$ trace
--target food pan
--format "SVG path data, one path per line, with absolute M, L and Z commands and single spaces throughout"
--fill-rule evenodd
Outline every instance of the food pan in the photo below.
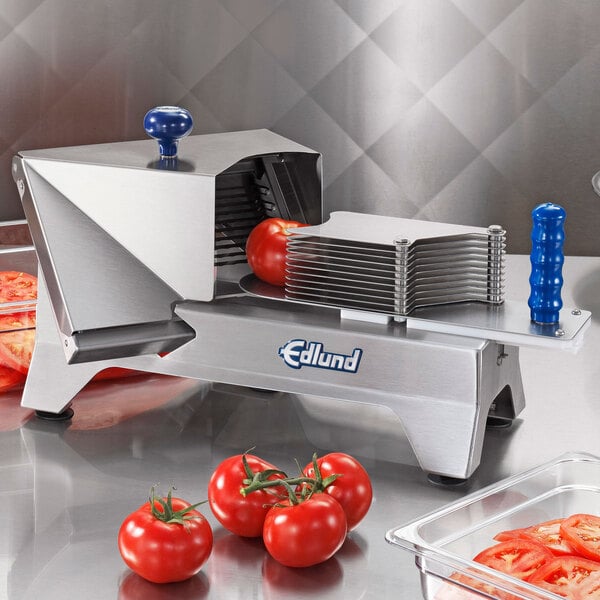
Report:
M 35 337 L 36 300 L 32 299 L 11 301 L 6 290 L 7 286 L 0 282 L 2 289 L 0 289 L 0 394 L 21 387 L 24 383 L 27 374 Z M 2 227 L 0 227 L 0 274 L 8 272 L 26 273 L 37 278 L 37 258 L 34 248 L 30 246 L 6 247 L 2 245 Z
M 480 551 L 495 544 L 494 536 L 501 531 L 517 529 L 579 513 L 600 514 L 600 458 L 586 453 L 569 453 L 531 470 L 496 483 L 406 525 L 392 529 L 386 535 L 387 541 L 414 554 L 417 567 L 420 571 L 423 595 L 426 600 L 479 600 L 483 598 L 538 600 L 557 600 L 560 596 L 489 568 L 472 560 Z M 484 588 L 486 593 L 477 592 L 475 588 Z

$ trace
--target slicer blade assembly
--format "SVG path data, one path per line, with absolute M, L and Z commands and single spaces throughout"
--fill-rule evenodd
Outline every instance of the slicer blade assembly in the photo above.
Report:
M 290 300 L 384 313 L 397 317 L 407 316 L 415 309 L 433 305 L 472 301 L 501 305 L 504 295 L 504 273 L 505 231 L 496 226 L 484 229 L 346 212 L 335 212 L 323 225 L 293 229 L 287 245 L 287 265 L 285 296 Z

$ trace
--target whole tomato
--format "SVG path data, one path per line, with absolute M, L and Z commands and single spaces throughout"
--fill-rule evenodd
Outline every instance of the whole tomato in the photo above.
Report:
M 262 221 L 251 231 L 246 243 L 246 253 L 248 264 L 256 276 L 261 280 L 276 286 L 284 286 L 285 282 L 286 254 L 286 239 L 289 235 L 286 229 L 306 226 L 307 225 L 296 221 L 285 220 L 280 218 L 270 218 Z
M 155 583 L 169 583 L 183 581 L 198 573 L 210 555 L 213 543 L 212 529 L 203 515 L 187 502 L 181 499 L 172 497 L 170 492 L 166 498 L 155 498 L 153 489 L 149 501 L 125 518 L 118 532 L 118 547 L 124 561 L 130 569 L 145 579 Z
M 271 508 L 266 516 L 263 531 L 263 541 L 270 555 L 281 564 L 291 567 L 307 567 L 321 563 L 332 557 L 342 545 L 346 537 L 347 529 L 346 516 L 340 504 L 332 496 L 322 493 L 317 493 L 296 504 L 286 500 Z
M 284 478 L 285 474 L 269 463 L 254 455 L 248 454 L 230 456 L 219 464 L 212 475 L 208 485 L 208 501 L 214 515 L 225 528 L 236 535 L 244 537 L 258 537 L 262 535 L 265 517 L 271 506 L 287 495 L 285 489 L 280 486 L 254 491 L 244 496 L 241 491 L 248 486 L 248 482 L 252 479 L 252 473 L 266 473 L 266 479 L 272 480 Z
M 350 455 L 339 452 L 335 452 L 316 459 L 317 465 L 323 480 L 337 473 L 337 478 L 325 488 L 324 492 L 337 500 L 346 514 L 348 530 L 354 529 L 364 517 L 370 508 L 373 495 L 371 482 L 368 473 L 360 463 Z M 309 463 L 303 470 L 304 474 L 308 477 L 314 478 L 316 475 L 313 463 Z

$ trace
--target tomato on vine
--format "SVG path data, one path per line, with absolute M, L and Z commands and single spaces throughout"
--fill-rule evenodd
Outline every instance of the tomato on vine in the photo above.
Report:
M 336 499 L 342 507 L 346 515 L 349 530 L 354 529 L 366 515 L 372 503 L 373 493 L 369 475 L 362 465 L 354 458 L 346 453 L 334 452 L 319 458 L 315 457 L 311 463 L 307 464 L 303 470 L 303 474 L 309 478 L 316 478 L 317 482 L 324 481 L 324 485 L 320 487 L 318 483 L 316 491 L 322 491 Z
M 211 553 L 213 542 L 212 530 L 206 518 L 194 508 L 203 503 L 192 505 L 179 498 L 173 498 L 171 489 L 167 497 L 157 498 L 152 487 L 149 501 L 125 518 L 118 532 L 118 547 L 124 561 L 130 569 L 145 579 L 154 583 L 168 583 L 184 581 L 199 572 Z
M 293 496 L 272 507 L 266 516 L 263 531 L 263 540 L 270 555 L 281 564 L 291 567 L 308 567 L 324 562 L 333 556 L 343 544 L 347 533 L 347 525 L 345 513 L 338 501 L 328 494 L 315 493 L 304 499 L 294 501 Z
M 257 456 L 249 454 L 238 454 L 230 457 L 222 461 L 213 472 L 208 485 L 208 499 L 210 507 L 214 515 L 224 528 L 237 535 L 244 537 L 258 537 L 262 535 L 264 520 L 271 506 L 287 495 L 285 488 L 277 485 L 263 489 L 259 489 L 246 494 L 241 491 L 248 487 L 256 478 L 256 482 L 277 480 L 286 477 L 285 473 L 266 461 Z

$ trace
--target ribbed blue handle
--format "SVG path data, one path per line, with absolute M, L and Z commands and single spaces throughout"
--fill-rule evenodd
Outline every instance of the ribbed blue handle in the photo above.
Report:
M 190 113 L 185 109 L 173 106 L 160 106 L 152 109 L 147 112 L 144 118 L 144 129 L 149 136 L 157 140 L 159 147 L 159 151 L 161 158 L 172 158 L 176 156 L 179 140 L 189 135 L 193 127 L 193 120 Z
M 561 291 L 563 282 L 562 271 L 564 260 L 563 252 L 565 211 L 561 206 L 551 203 L 545 203 L 538 206 L 532 211 L 533 225 L 531 234 L 532 246 L 530 258 L 531 264 L 531 274 L 529 279 L 531 292 L 528 302 L 530 309 L 532 321 L 543 324 L 557 323 L 559 319 L 559 313 L 562 306 Z

